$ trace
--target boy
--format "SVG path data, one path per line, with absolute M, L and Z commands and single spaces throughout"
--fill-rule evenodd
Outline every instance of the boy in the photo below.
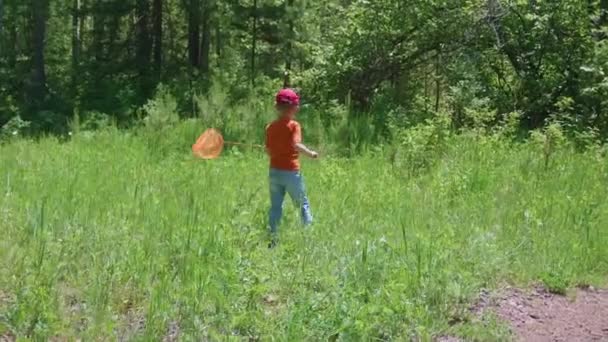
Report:
M 282 89 L 276 96 L 276 108 L 279 117 L 266 128 L 266 149 L 270 159 L 270 170 L 269 175 L 271 206 L 269 214 L 269 221 L 271 233 L 273 237 L 270 247 L 274 247 L 276 243 L 276 235 L 282 215 L 283 200 L 287 192 L 300 210 L 302 222 L 306 226 L 312 223 L 312 216 L 302 176 L 300 172 L 299 155 L 301 153 L 313 159 L 318 158 L 318 153 L 307 148 L 302 142 L 300 124 L 294 120 L 299 108 L 300 98 L 292 89 Z

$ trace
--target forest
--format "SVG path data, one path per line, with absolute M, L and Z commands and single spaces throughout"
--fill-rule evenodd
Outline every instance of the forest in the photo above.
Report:
M 555 341 L 608 340 L 608 141 L 608 0 L 0 0 L 0 341 Z M 315 159 L 302 158 L 301 171 L 291 171 L 299 180 L 306 176 L 306 191 L 315 220 L 311 227 L 301 225 L 298 208 L 285 200 L 284 218 L 277 232 L 270 231 L 269 159 L 262 143 L 267 124 L 276 118 L 274 95 L 283 87 L 295 88 L 302 100 L 296 119 L 302 125 L 302 142 L 319 153 Z M 216 132 L 213 160 L 192 152 L 209 131 Z
M 270 102 L 268 97 L 281 86 L 291 86 L 301 92 L 306 104 L 318 110 L 321 120 L 331 120 L 336 108 L 348 108 L 349 119 L 364 118 L 374 123 L 375 135 L 384 136 L 391 124 L 407 127 L 444 113 L 450 117 L 454 129 L 475 125 L 492 127 L 516 116 L 522 132 L 556 122 L 571 132 L 588 132 L 600 139 L 608 134 L 608 49 L 607 44 L 608 0 L 322 0 L 0 0 L 0 126 L 29 134 L 52 133 L 65 135 L 74 119 L 95 126 L 101 121 L 131 128 L 149 114 L 144 106 L 160 94 L 175 99 L 175 113 L 183 118 L 201 116 L 200 99 L 218 92 L 231 106 Z

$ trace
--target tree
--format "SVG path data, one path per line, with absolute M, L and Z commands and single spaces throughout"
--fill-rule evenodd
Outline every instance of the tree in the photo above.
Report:
M 161 76 L 162 69 L 163 41 L 163 0 L 154 0 L 153 5 L 153 41 L 154 51 L 153 55 L 154 63 L 154 70 L 156 81 L 160 80 Z
M 187 9 L 188 21 L 188 51 L 190 63 L 192 67 L 198 68 L 200 65 L 200 24 L 201 20 L 200 9 L 200 0 L 189 0 Z
M 608 0 L 600 0 L 600 16 L 599 25 L 602 26 L 606 25 L 608 22 Z
M 92 9 L 93 31 L 92 53 L 95 64 L 92 67 L 93 71 L 98 71 L 95 69 L 99 69 L 104 61 L 104 43 L 106 15 L 104 5 L 102 1 L 98 0 L 90 0 L 93 2 Z
M 72 3 L 72 85 L 75 92 L 77 91 L 77 83 L 79 75 L 80 66 L 80 59 L 82 47 L 82 36 L 81 38 L 83 23 L 82 24 L 81 4 L 81 0 L 73 0 Z
M 211 28 L 212 6 L 209 0 L 204 0 L 202 22 L 202 33 L 200 53 L 200 68 L 203 73 L 206 74 L 209 72 L 210 62 L 211 38 Z
M 608 109 L 606 98 L 608 0 L 517 1 L 497 0 L 387 0 L 361 1 L 337 0 L 318 1 L 288 0 L 39 0 L 0 0 L 0 113 L 1 122 L 18 113 L 58 113 L 57 118 L 29 115 L 28 119 L 41 122 L 61 119 L 77 110 L 83 117 L 95 112 L 107 113 L 122 124 L 133 123 L 137 109 L 148 100 L 159 81 L 174 90 L 183 111 L 190 110 L 191 94 L 208 91 L 212 79 L 220 79 L 225 83 L 227 96 L 243 97 L 253 87 L 282 84 L 304 89 L 307 98 L 322 105 L 337 100 L 353 104 L 351 113 L 377 115 L 377 123 L 383 125 L 385 112 L 414 113 L 419 120 L 441 111 L 450 111 L 458 123 L 467 124 L 466 114 L 479 109 L 496 114 L 496 123 L 506 113 L 516 110 L 522 113 L 527 128 L 536 128 L 557 115 L 574 117 L 580 125 L 608 126 L 608 120 L 596 119 Z
M 31 62 L 31 76 L 29 86 L 29 100 L 34 110 L 38 110 L 42 109 L 42 105 L 46 99 L 47 90 L 46 81 L 45 54 L 45 44 L 46 28 L 49 6 L 48 0 L 32 0 L 32 14 L 33 20 Z
M 568 0 L 558 2 L 518 3 L 502 7 L 498 1 L 489 1 L 493 7 L 490 23 L 495 39 L 494 47 L 500 52 L 499 59 L 487 58 L 494 61 L 491 67 L 503 80 L 509 83 L 515 98 L 515 108 L 524 112 L 524 118 L 529 129 L 541 126 L 550 115 L 558 110 L 558 103 L 564 98 L 577 99 L 580 85 L 581 68 L 591 55 L 593 46 L 590 20 L 579 20 L 589 14 L 586 4 L 580 1 Z M 512 101 L 508 103 L 497 102 L 501 111 L 514 110 Z M 486 50 L 487 56 L 494 55 L 492 51 Z M 511 77 L 517 82 L 508 81 Z
M 406 6 L 399 0 L 384 0 L 354 3 L 349 9 L 345 22 L 345 28 L 339 31 L 337 39 L 340 43 L 334 45 L 335 52 L 328 58 L 335 67 L 326 74 L 327 86 L 334 91 L 333 95 L 343 99 L 350 93 L 357 106 L 363 109 L 369 107 L 374 93 L 380 88 L 383 83 L 392 80 L 397 75 L 415 70 L 418 66 L 431 63 L 441 46 L 443 56 L 462 47 L 465 31 L 473 25 L 471 13 L 473 9 L 465 0 L 445 2 L 432 2 L 420 0 Z
M 3 25 L 4 7 L 3 0 L 0 0 L 0 55 L 4 52 L 3 39 Z
M 223 37 L 222 30 L 222 25 L 220 15 L 217 15 L 219 4 L 215 0 L 214 3 L 214 7 L 216 14 L 214 22 L 215 32 L 215 57 L 218 62 L 221 60 L 222 52 L 222 46 L 223 42 L 222 35 Z
M 257 33 L 258 26 L 257 28 L 258 22 L 258 13 L 257 0 L 253 0 L 253 5 L 251 10 L 252 26 L 251 44 L 250 71 L 251 84 L 255 87 L 256 69 L 256 58 L 257 42 L 258 36 L 257 38 L 258 31 Z
M 294 28 L 294 15 L 295 17 L 294 8 L 294 0 L 286 0 L 285 6 L 286 4 L 287 24 L 287 28 L 285 52 L 285 72 L 284 87 L 290 87 L 290 81 L 289 76 L 291 72 L 292 67 L 293 51 L 293 40 L 295 39 Z
M 152 45 L 151 36 L 149 30 L 150 9 L 148 0 L 136 0 L 136 42 L 137 46 L 136 55 L 136 61 L 139 77 L 140 87 L 144 96 L 148 96 L 150 91 L 149 82 L 150 60 Z

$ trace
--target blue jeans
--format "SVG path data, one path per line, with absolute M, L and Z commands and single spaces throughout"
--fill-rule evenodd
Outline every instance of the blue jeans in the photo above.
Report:
M 271 206 L 269 214 L 269 221 L 271 233 L 276 235 L 282 215 L 284 197 L 287 192 L 300 210 L 302 223 L 306 226 L 312 224 L 313 219 L 308 199 L 306 195 L 303 177 L 299 171 L 285 171 L 271 168 L 269 174 Z

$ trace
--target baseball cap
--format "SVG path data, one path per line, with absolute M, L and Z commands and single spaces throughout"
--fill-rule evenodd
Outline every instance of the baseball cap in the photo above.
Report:
M 285 104 L 297 106 L 300 104 L 300 98 L 296 92 L 292 89 L 286 88 L 279 91 L 276 96 L 276 103 L 279 104 Z

